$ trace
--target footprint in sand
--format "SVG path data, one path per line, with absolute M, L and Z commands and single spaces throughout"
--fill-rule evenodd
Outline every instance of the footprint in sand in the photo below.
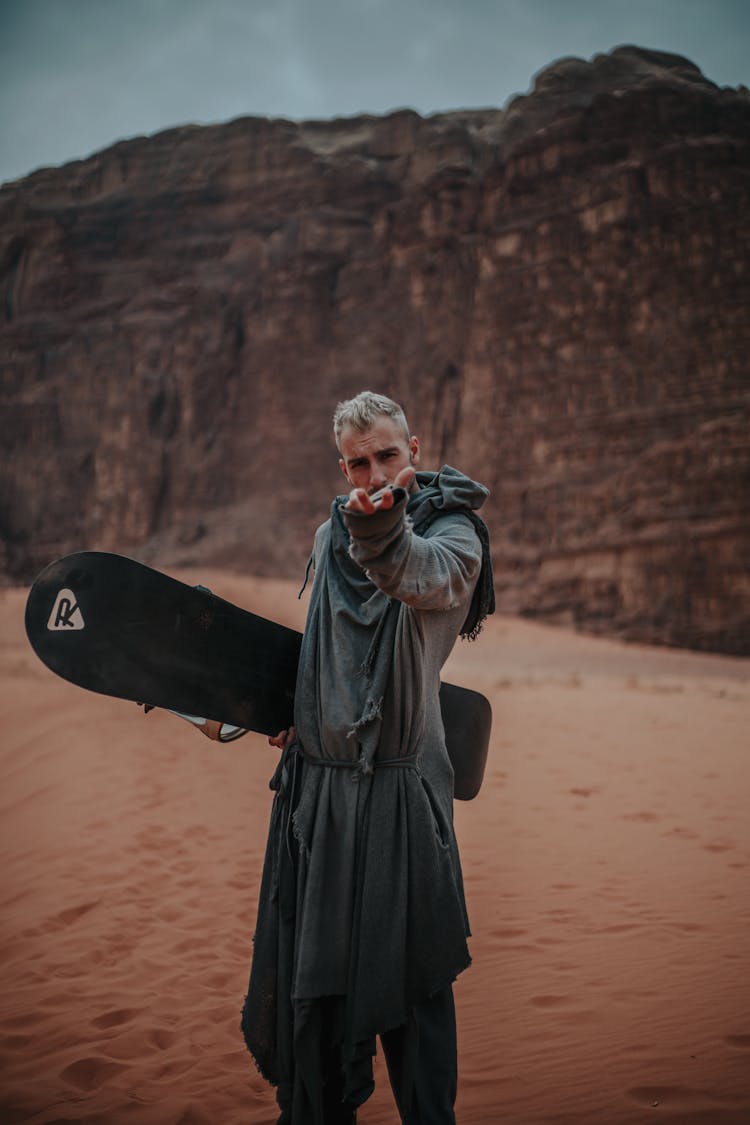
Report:
M 178 1037 L 176 1033 L 165 1028 L 154 1028 L 148 1032 L 147 1038 L 148 1042 L 152 1044 L 160 1050 L 166 1050 L 176 1042 Z
M 157 1081 L 162 1080 L 167 1080 L 174 1081 L 180 1079 L 186 1074 L 198 1065 L 198 1060 L 191 1058 L 180 1057 L 171 1060 L 156 1070 L 154 1075 Z
M 60 1072 L 60 1078 L 66 1083 L 81 1091 L 92 1091 L 107 1083 L 110 1079 L 128 1069 L 128 1067 L 100 1057 L 86 1057 L 71 1064 Z
M 216 1025 L 233 1024 L 235 1013 L 234 1005 L 224 1004 L 203 1010 L 203 1018 Z
M 668 830 L 668 831 L 661 834 L 665 837 L 673 836 L 681 839 L 690 840 L 698 839 L 698 833 L 691 829 L 682 826 L 678 826 Z
M 140 1009 L 119 1009 L 106 1012 L 91 1021 L 94 1026 L 101 1029 L 107 1029 L 121 1026 L 133 1020 L 136 1016 L 140 1014 Z
M 177 1120 L 175 1125 L 213 1125 L 212 1119 L 208 1117 L 200 1107 L 188 1105 Z
M 6 1028 L 33 1029 L 42 1021 L 43 1017 L 38 1011 L 32 1011 L 13 1016 L 7 1016 L 3 1018 L 2 1023 L 4 1031 Z
M 500 939 L 514 939 L 526 936 L 528 930 L 524 928 L 502 927 L 490 932 L 491 936 Z
M 724 1042 L 731 1047 L 742 1050 L 750 1050 L 750 1034 L 731 1034 L 724 1037 Z
M 155 1027 L 145 1032 L 142 1028 L 135 1026 L 109 1038 L 99 1045 L 103 1053 L 107 1058 L 122 1062 L 130 1062 L 146 1057 L 153 1057 L 155 1048 L 159 1052 L 167 1051 L 177 1040 L 177 1035 L 169 1029 L 162 1027 Z
M 549 1009 L 564 1006 L 570 1003 L 570 998 L 566 996 L 550 995 L 543 995 L 531 997 L 531 1003 L 540 1008 Z
M 178 955 L 195 953 L 196 945 L 196 938 L 190 937 L 181 940 L 172 947 L 172 952 Z
M 0 1051 L 6 1050 L 13 1052 L 25 1048 L 31 1041 L 31 1037 L 27 1035 L 20 1035 L 13 1034 L 9 1035 L 0 1035 Z
M 685 934 L 701 933 L 706 931 L 706 927 L 700 923 L 684 922 L 669 922 L 666 927 L 674 932 Z
M 99 905 L 101 898 L 93 901 L 80 904 L 66 909 L 52 916 L 40 925 L 23 931 L 20 936 L 26 939 L 36 937 L 42 934 L 55 933 L 70 926 Z

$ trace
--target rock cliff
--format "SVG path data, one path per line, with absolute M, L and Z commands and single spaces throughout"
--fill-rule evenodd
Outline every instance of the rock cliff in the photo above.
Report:
M 750 211 L 750 93 L 715 87 L 685 58 L 628 46 L 590 60 L 562 59 L 537 75 L 532 91 L 501 109 L 298 122 L 248 118 L 209 128 L 188 127 L 123 142 L 84 161 L 39 172 L 0 189 L 0 346 L 2 350 L 1 570 L 9 581 L 25 581 L 54 556 L 84 547 L 130 552 L 156 564 L 217 563 L 260 574 L 297 574 L 304 566 L 314 528 L 341 484 L 328 424 L 336 400 L 369 386 L 402 400 L 422 441 L 425 467 L 449 460 L 489 484 L 499 608 L 640 639 L 738 653 L 750 653 L 750 408 L 748 294 Z

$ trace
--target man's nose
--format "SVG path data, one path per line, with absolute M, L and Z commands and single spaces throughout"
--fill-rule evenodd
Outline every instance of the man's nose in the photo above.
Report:
M 382 467 L 377 464 L 370 469 L 370 487 L 372 490 L 376 490 L 382 487 L 388 482 L 384 471 Z

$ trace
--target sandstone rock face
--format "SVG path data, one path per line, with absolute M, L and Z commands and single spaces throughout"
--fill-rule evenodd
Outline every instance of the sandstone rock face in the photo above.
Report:
M 626 46 L 591 60 L 563 59 L 538 75 L 533 91 L 500 110 L 465 111 L 423 118 L 410 111 L 318 123 L 246 118 L 211 128 L 190 127 L 121 143 L 85 161 L 40 172 L 0 189 L 2 448 L 0 567 L 8 580 L 26 581 L 53 556 L 85 547 L 133 553 L 158 565 L 209 561 L 260 574 L 295 574 L 303 570 L 314 530 L 341 484 L 329 419 L 337 400 L 368 386 L 403 400 L 423 444 L 423 466 L 452 462 L 488 483 L 499 608 L 640 639 L 738 653 L 750 653 L 750 411 L 748 287 L 750 208 L 750 94 L 713 86 L 690 62 L 675 56 Z

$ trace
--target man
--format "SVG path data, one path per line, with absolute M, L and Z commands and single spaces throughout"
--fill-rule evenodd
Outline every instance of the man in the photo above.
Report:
M 389 398 L 366 391 L 337 407 L 333 430 L 350 493 L 335 500 L 330 518 L 316 533 L 312 559 L 315 575 L 300 656 L 293 728 L 271 741 L 285 749 L 271 787 L 276 790 L 261 891 L 250 984 L 241 1022 L 246 1041 L 262 1074 L 278 1088 L 279 1122 L 294 1125 L 336 1125 L 355 1121 L 356 1108 L 371 1095 L 375 1036 L 380 1035 L 401 1120 L 412 1125 L 453 1123 L 456 1086 L 456 1044 L 452 981 L 469 964 L 468 927 L 459 859 L 452 823 L 453 776 L 445 745 L 438 695 L 441 669 L 458 635 L 475 636 L 494 603 L 486 528 L 476 513 L 488 491 L 447 465 L 438 473 L 418 473 L 419 441 L 409 430 L 402 409 Z

